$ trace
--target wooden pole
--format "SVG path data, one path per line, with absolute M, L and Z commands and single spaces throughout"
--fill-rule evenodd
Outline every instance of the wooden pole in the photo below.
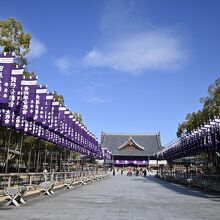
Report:
M 30 172 L 30 169 L 31 165 L 30 167 L 31 163 L 31 157 L 33 145 L 33 141 L 31 145 L 31 146 L 28 157 L 28 161 L 27 168 L 28 172 Z
M 47 143 L 46 146 L 44 158 L 44 165 L 43 169 L 46 169 L 46 165 L 47 157 Z
M 23 138 L 23 133 L 21 133 L 21 137 L 20 146 L 20 153 L 19 157 L 18 166 L 18 171 L 17 171 L 19 174 L 20 170 L 20 163 L 22 158 L 22 154 L 21 151 L 22 152 Z
M 40 151 L 40 147 L 38 146 L 37 160 L 36 171 L 34 172 L 38 172 L 39 168 L 39 163 Z
M 53 159 L 52 155 L 53 157 L 52 152 L 51 150 L 50 155 L 51 153 L 50 158 L 50 173 L 52 170 L 52 160 Z
M 6 160 L 5 169 L 5 173 L 9 172 L 8 171 L 8 167 L 9 157 L 9 153 L 11 141 L 11 129 L 9 128 L 10 129 L 9 132 L 9 137 L 7 147 L 7 153 Z
M 61 173 L 62 163 L 62 152 L 61 150 L 60 159 L 60 171 Z
M 56 150 L 56 157 L 55 166 L 57 172 L 58 170 L 58 152 Z

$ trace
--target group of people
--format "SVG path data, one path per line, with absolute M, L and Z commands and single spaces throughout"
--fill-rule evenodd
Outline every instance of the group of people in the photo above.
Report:
M 125 169 L 127 168 L 123 168 L 119 169 L 118 167 L 117 172 L 117 173 L 120 172 L 122 176 L 123 175 L 125 171 L 126 173 L 126 175 L 129 176 L 135 175 L 138 176 L 140 175 L 144 176 L 148 176 L 147 175 L 149 171 L 147 168 L 139 168 L 141 169 L 137 168 L 131 169 L 132 168 Z M 115 176 L 116 172 L 116 170 L 114 167 L 112 171 L 113 172 L 113 176 Z

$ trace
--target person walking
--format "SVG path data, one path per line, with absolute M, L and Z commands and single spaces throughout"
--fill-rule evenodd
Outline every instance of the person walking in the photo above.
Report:
M 113 169 L 113 176 L 115 176 L 115 169 Z
M 123 175 L 123 167 L 121 170 L 121 175 Z
M 146 167 L 143 171 L 144 178 L 145 176 L 146 178 L 147 172 Z

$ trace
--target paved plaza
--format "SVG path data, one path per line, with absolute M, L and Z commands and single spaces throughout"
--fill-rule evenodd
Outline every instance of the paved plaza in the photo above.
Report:
M 27 204 L 20 207 L 1 208 L 0 213 L 0 220 L 5 220 L 18 219 L 25 220 L 29 219 L 34 220 L 60 219 L 65 220 L 67 219 L 84 220 L 154 220 L 158 219 L 163 220 L 185 219 L 187 220 L 191 219 L 196 220 L 207 219 L 211 220 L 213 219 L 220 220 L 220 195 L 213 193 L 206 193 L 177 185 L 157 179 L 152 176 L 145 177 L 133 177 L 117 175 L 104 180 L 83 186 L 77 187 L 71 190 L 62 190 L 58 192 L 53 196 L 39 196 L 28 200 Z

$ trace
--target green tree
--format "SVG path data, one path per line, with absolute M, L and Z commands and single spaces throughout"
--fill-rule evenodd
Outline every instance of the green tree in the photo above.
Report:
M 204 105 L 203 106 L 202 110 L 199 110 L 196 112 L 191 113 L 186 115 L 185 121 L 179 124 L 178 126 L 177 133 L 176 133 L 179 138 L 185 133 L 189 134 L 194 129 L 196 129 L 201 126 L 208 122 L 209 120 L 214 118 L 215 116 L 219 116 L 220 108 L 220 78 L 218 78 L 215 82 L 208 87 L 208 96 L 200 98 L 200 102 Z
M 23 75 L 24 76 L 29 77 L 30 76 L 34 77 L 32 76 L 37 76 L 36 72 L 32 71 L 33 72 L 30 72 L 26 70 L 24 70 Z
M 218 78 L 215 82 L 208 87 L 208 96 L 206 97 L 202 97 L 200 100 L 200 101 L 203 105 L 203 108 L 207 108 L 216 107 L 220 106 L 220 78 Z
M 64 105 L 65 104 L 64 99 L 64 97 L 63 96 L 59 94 L 55 91 L 53 95 L 54 96 L 54 100 L 57 101 L 62 105 Z
M 177 133 L 176 133 L 178 138 L 179 138 L 183 135 L 186 130 L 186 122 L 184 122 L 178 125 Z
M 79 123 L 83 124 L 83 118 L 81 114 L 76 112 L 73 113 L 75 119 L 79 121 Z
M 2 20 L 0 22 L 0 45 L 3 49 L 3 52 L 9 52 L 12 53 L 13 51 L 18 59 L 18 63 L 22 65 L 26 65 L 28 63 L 26 55 L 29 53 L 30 49 L 30 45 L 31 35 L 28 33 L 24 33 L 23 26 L 21 23 L 14 18 L 8 18 L 10 19 Z

